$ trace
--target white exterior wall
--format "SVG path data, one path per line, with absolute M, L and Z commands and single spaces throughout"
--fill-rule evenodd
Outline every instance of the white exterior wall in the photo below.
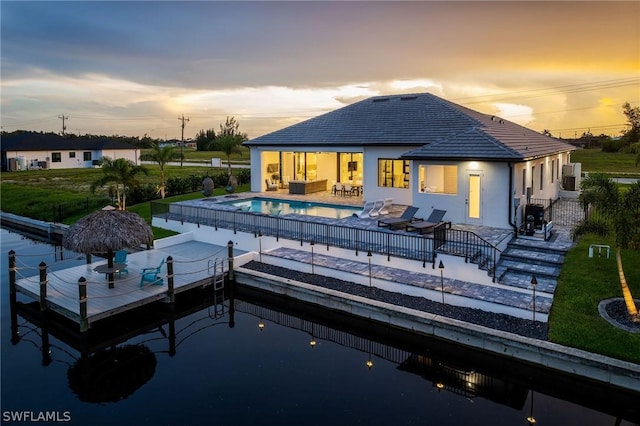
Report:
M 18 158 L 21 163 L 23 162 L 25 166 L 24 170 L 31 169 L 32 162 L 47 161 L 47 168 L 54 169 L 85 168 L 93 167 L 93 161 L 101 159 L 103 155 L 108 156 L 114 159 L 119 158 L 125 158 L 132 161 L 136 164 L 139 164 L 137 149 L 127 150 L 113 150 L 108 153 L 94 150 L 85 150 L 80 148 L 76 150 L 29 151 L 7 151 L 7 159 L 12 158 Z M 59 152 L 61 155 L 61 162 L 53 162 L 53 152 Z M 91 161 L 84 161 L 84 152 L 91 152 Z M 75 158 L 70 158 L 70 152 L 75 152 Z
M 412 188 L 415 187 L 415 167 L 411 166 L 411 172 L 409 188 L 404 188 L 382 187 L 378 186 L 378 159 L 399 159 L 401 155 L 407 152 L 411 147 L 404 146 L 395 148 L 387 147 L 366 147 L 363 154 L 364 170 L 363 179 L 364 195 L 365 201 L 371 201 L 388 198 L 392 198 L 394 204 L 411 205 L 413 200 L 413 192 Z
M 415 161 L 413 167 L 413 205 L 420 208 L 417 216 L 427 219 L 433 209 L 446 210 L 445 220 L 454 223 L 472 224 L 485 226 L 489 226 L 507 229 L 511 227 L 509 223 L 509 169 L 507 163 L 501 163 L 470 161 L 463 162 L 443 161 Z M 457 165 L 457 194 L 450 194 L 419 192 L 419 169 L 420 165 Z M 470 173 L 479 175 L 481 180 L 480 191 L 480 218 L 471 220 L 468 215 L 468 181 Z

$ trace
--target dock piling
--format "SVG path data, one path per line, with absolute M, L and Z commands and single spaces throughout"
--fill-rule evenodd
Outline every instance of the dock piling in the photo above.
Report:
M 228 278 L 231 284 L 233 285 L 234 281 L 234 274 L 233 257 L 234 259 L 233 252 L 233 248 L 234 244 L 231 240 L 227 242 L 228 254 L 228 261 L 229 267 Z
M 47 281 L 47 274 L 46 270 L 47 266 L 45 262 L 41 262 L 39 265 L 40 295 L 40 311 L 45 311 L 47 308 L 46 298 L 47 294 L 47 287 L 46 289 Z
M 169 302 L 171 305 L 171 309 L 173 309 L 175 301 L 174 282 L 173 260 L 172 256 L 167 256 L 167 273 L 168 289 L 167 294 Z
M 79 297 L 79 317 L 80 332 L 84 332 L 88 331 L 87 310 L 87 299 L 86 280 L 84 277 L 80 277 L 78 281 Z

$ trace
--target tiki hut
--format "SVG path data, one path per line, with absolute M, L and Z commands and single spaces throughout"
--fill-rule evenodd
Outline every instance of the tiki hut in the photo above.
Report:
M 99 210 L 84 217 L 68 228 L 63 236 L 62 247 L 85 254 L 100 253 L 106 253 L 109 268 L 113 268 L 113 255 L 115 251 L 132 247 L 137 247 L 143 244 L 151 244 L 153 240 L 153 233 L 151 228 L 141 216 L 131 212 L 120 210 Z M 109 287 L 113 289 L 113 274 L 109 273 Z

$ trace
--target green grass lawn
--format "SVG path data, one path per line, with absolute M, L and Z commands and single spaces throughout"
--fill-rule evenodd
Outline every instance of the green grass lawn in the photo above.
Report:
M 635 165 L 636 154 L 614 153 L 603 152 L 599 149 L 579 149 L 571 153 L 571 161 L 575 163 L 582 163 L 582 172 L 594 172 L 607 173 L 614 177 L 640 177 L 640 165 Z
M 567 254 L 558 283 L 549 320 L 549 337 L 551 341 L 568 346 L 574 347 L 640 364 L 640 334 L 634 334 L 617 328 L 605 321 L 598 313 L 598 303 L 602 300 L 615 297 L 622 297 L 616 265 L 613 240 L 587 235 Z M 622 255 L 626 278 L 632 293 L 636 299 L 640 299 L 640 251 L 624 250 Z M 601 257 L 588 258 L 588 248 L 590 244 L 606 244 L 612 247 L 611 258 Z

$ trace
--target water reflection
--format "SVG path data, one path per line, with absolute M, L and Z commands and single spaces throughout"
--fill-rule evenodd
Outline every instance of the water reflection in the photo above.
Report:
M 68 382 L 71 389 L 82 401 L 94 403 L 116 402 L 127 398 L 151 379 L 155 372 L 157 361 L 155 356 L 148 347 L 141 345 L 126 345 L 110 348 L 79 359 L 68 371 Z
M 71 359 L 65 367 L 71 396 L 82 401 L 100 402 L 112 401 L 110 412 L 89 411 L 88 404 L 72 406 L 74 415 L 82 411 L 96 415 L 136 416 L 141 423 L 149 414 L 142 408 L 152 403 L 170 403 L 159 395 L 174 390 L 185 395 L 178 405 L 180 410 L 193 410 L 204 416 L 203 404 L 224 400 L 225 405 L 216 405 L 218 411 L 225 413 L 227 424 L 282 420 L 277 413 L 264 414 L 263 410 L 279 402 L 291 420 L 278 423 L 290 424 L 303 418 L 317 400 L 325 404 L 338 404 L 338 399 L 330 399 L 327 392 L 334 393 L 337 398 L 348 398 L 342 412 L 336 409 L 329 419 L 335 424 L 338 417 L 346 425 L 354 412 L 367 423 L 374 421 L 367 415 L 380 416 L 380 423 L 423 423 L 444 424 L 465 423 L 473 418 L 496 419 L 495 424 L 526 424 L 528 417 L 535 418 L 538 424 L 574 424 L 579 420 L 585 424 L 640 422 L 636 394 L 612 389 L 515 361 L 407 332 L 281 297 L 238 287 L 234 293 L 217 299 L 210 289 L 201 289 L 189 294 L 181 293 L 173 311 L 161 303 L 133 311 L 119 318 L 111 318 L 96 322 L 89 333 L 78 333 L 78 325 L 53 315 L 43 316 L 36 302 L 16 302 L 11 311 L 11 340 L 16 347 L 13 352 L 3 351 L 3 377 L 27 377 L 31 380 L 45 380 L 61 357 Z M 329 373 L 323 367 L 332 365 L 338 375 L 338 382 L 323 381 L 318 391 L 307 388 L 308 383 L 318 384 L 320 375 Z M 21 357 L 18 367 L 25 375 L 5 375 L 7 359 Z M 288 389 L 287 397 L 297 402 L 289 407 L 277 399 L 282 387 Z M 241 399 L 252 400 L 256 393 L 263 398 L 252 412 Z M 180 424 L 179 417 L 166 417 L 166 413 L 152 419 L 169 424 Z M 270 359 L 265 350 L 271 344 L 280 351 Z M 365 376 L 349 372 L 351 358 L 356 360 L 353 367 Z M 369 393 L 384 399 L 368 400 L 360 396 Z M 4 407 L 16 408 L 16 397 Z M 122 360 L 130 366 L 118 369 Z M 65 402 L 55 408 L 69 409 Z M 114 384 L 103 384 L 112 376 Z M 130 403 L 140 408 L 132 412 Z M 260 382 L 273 377 L 274 382 Z

